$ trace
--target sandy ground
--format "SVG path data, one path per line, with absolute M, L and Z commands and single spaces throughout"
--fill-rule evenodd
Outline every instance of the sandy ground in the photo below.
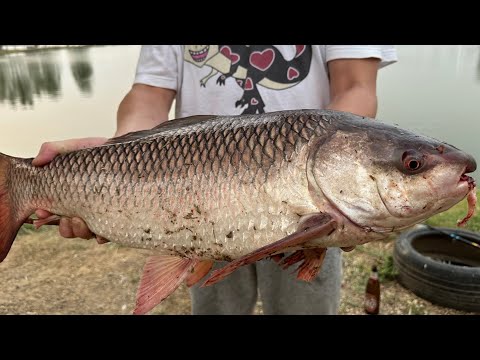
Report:
M 0 314 L 130 314 L 134 306 L 136 291 L 144 262 L 150 253 L 142 250 L 122 248 L 114 244 L 97 245 L 95 241 L 88 241 L 77 239 L 69 240 L 60 238 L 53 228 L 41 231 L 24 230 L 18 236 L 7 259 L 0 266 Z M 341 314 L 363 314 L 363 296 L 370 269 L 373 263 L 382 264 L 391 256 L 393 242 L 364 245 L 349 253 L 344 253 L 344 278 L 342 289 Z M 394 280 L 383 280 L 382 285 L 381 314 L 468 314 L 463 312 L 436 306 L 414 295 L 402 287 Z M 188 289 L 182 285 L 176 292 L 153 310 L 150 314 L 190 314 L 190 302 Z M 260 300 L 255 313 L 261 314 Z

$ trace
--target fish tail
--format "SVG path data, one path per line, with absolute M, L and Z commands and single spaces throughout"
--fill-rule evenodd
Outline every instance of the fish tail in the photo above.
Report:
M 11 188 L 10 175 L 11 163 L 13 158 L 0 153 L 0 263 L 4 260 L 8 253 L 17 234 L 25 219 L 18 219 L 16 215 L 11 197 L 11 193 L 10 188 Z

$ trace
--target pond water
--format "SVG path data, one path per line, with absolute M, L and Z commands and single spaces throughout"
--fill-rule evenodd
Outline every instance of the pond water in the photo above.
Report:
M 0 56 L 0 151 L 10 155 L 29 157 L 34 156 L 44 141 L 87 136 L 112 136 L 116 125 L 116 113 L 118 105 L 131 86 L 140 49 L 139 45 L 129 46 L 94 46 L 19 53 Z M 399 62 L 380 71 L 378 83 L 379 111 L 377 116 L 380 120 L 399 125 L 446 141 L 472 154 L 480 161 L 480 143 L 477 139 L 480 129 L 480 46 L 472 45 L 424 46 L 411 45 L 398 46 Z

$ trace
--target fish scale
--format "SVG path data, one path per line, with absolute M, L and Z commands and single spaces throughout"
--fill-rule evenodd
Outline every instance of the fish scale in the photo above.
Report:
M 467 174 L 476 170 L 475 158 L 450 145 L 392 126 L 348 113 L 329 110 L 295 110 L 255 115 L 227 116 L 197 116 L 164 123 L 152 129 L 140 131 L 109 140 L 105 145 L 61 154 L 44 167 L 31 166 L 32 159 L 19 159 L 0 154 L 0 262 L 6 257 L 20 227 L 36 209 L 45 209 L 56 215 L 32 222 L 38 226 L 58 219 L 58 215 L 81 217 L 96 235 L 125 246 L 152 249 L 153 255 L 147 260 L 137 295 L 135 313 L 145 313 L 168 296 L 185 280 L 188 286 L 195 284 L 209 272 L 215 259 L 230 261 L 223 268 L 214 270 L 204 286 L 214 285 L 239 268 L 270 257 L 277 261 L 286 253 L 294 252 L 278 264 L 284 269 L 299 262 L 297 279 L 311 281 L 317 276 L 328 247 L 347 248 L 388 237 L 451 207 L 467 196 L 468 214 L 458 223 L 461 227 L 474 215 L 476 200 L 476 182 Z
M 55 214 L 82 218 L 94 233 L 113 242 L 132 247 L 156 250 L 160 253 L 198 259 L 221 260 L 236 259 L 293 234 L 311 214 L 322 220 L 327 213 L 338 225 L 337 231 L 302 244 L 298 249 L 335 246 L 347 247 L 386 237 L 389 232 L 398 231 L 458 202 L 476 186 L 472 179 L 468 187 L 458 185 L 459 178 L 476 167 L 475 161 L 468 155 L 447 144 L 384 124 L 347 113 L 325 110 L 293 110 L 255 115 L 225 116 L 198 116 L 164 123 L 153 129 L 136 132 L 112 139 L 104 145 L 60 155 L 44 167 L 33 167 L 30 159 L 9 158 L 7 165 L 4 154 L 0 156 L 0 201 L 10 203 L 15 221 L 21 223 L 36 209 L 45 209 Z M 423 176 L 406 175 L 401 154 L 397 151 L 423 151 L 423 159 L 430 159 Z M 10 215 L 0 206 L 0 222 Z M 0 233 L 3 242 L 10 241 L 12 235 Z M 3 192 L 2 181 L 7 181 L 7 193 Z M 404 185 L 413 195 L 408 198 Z M 392 212 L 401 211 L 396 217 Z
M 268 116 L 218 117 L 189 126 L 164 131 L 154 135 L 130 141 L 114 143 L 61 155 L 42 168 L 31 167 L 28 160 L 19 160 L 12 163 L 11 178 L 13 183 L 29 183 L 28 191 L 14 187 L 12 196 L 16 204 L 29 204 L 29 209 L 42 208 L 56 214 L 83 218 L 93 232 L 113 242 L 139 248 L 168 250 L 172 254 L 212 258 L 223 260 L 237 257 L 294 231 L 299 217 L 286 207 L 281 214 L 275 187 L 281 184 L 297 182 L 299 177 L 305 176 L 305 165 L 289 160 L 289 178 L 279 179 L 278 172 L 285 167 L 285 161 L 301 153 L 311 137 L 322 132 L 319 122 L 323 121 L 318 113 L 292 112 L 284 116 Z M 265 206 L 257 207 L 260 198 Z M 238 238 L 242 246 L 236 246 Z M 243 244 L 241 240 L 251 238 Z

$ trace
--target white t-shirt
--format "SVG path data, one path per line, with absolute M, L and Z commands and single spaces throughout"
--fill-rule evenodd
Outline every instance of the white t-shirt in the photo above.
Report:
M 144 45 L 141 51 L 134 82 L 159 87 L 176 90 L 176 118 L 200 114 L 233 115 L 244 113 L 257 113 L 296 109 L 323 109 L 330 102 L 327 61 L 344 58 L 368 58 L 372 57 L 380 59 L 379 67 L 383 67 L 397 61 L 397 53 L 394 45 Z

